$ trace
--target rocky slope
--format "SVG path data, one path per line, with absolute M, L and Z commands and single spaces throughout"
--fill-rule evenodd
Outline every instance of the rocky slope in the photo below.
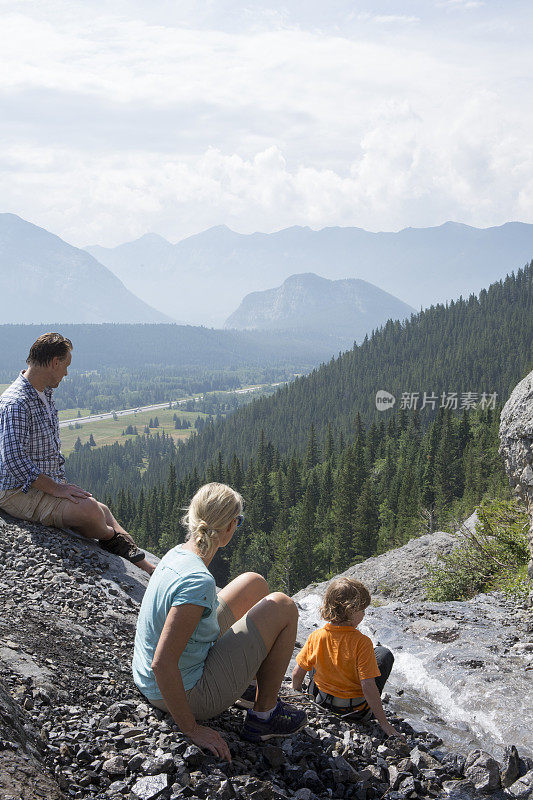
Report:
M 362 280 L 352 279 L 332 281 L 311 273 L 290 276 L 280 287 L 260 292 L 254 292 L 246 296 L 239 307 L 226 321 L 225 328 L 272 330 L 285 330 L 308 331 L 341 337 L 349 344 L 362 341 L 365 335 L 384 324 L 389 319 L 405 319 L 416 313 L 415 309 L 372 284 Z
M 424 586 L 426 574 L 424 564 L 434 562 L 439 554 L 447 554 L 455 545 L 458 539 L 448 532 L 436 532 L 413 539 L 403 546 L 364 561 L 349 568 L 341 574 L 361 581 L 365 584 L 376 601 L 381 603 L 391 599 L 406 599 L 413 602 L 426 598 Z M 312 593 L 322 596 L 329 582 L 323 582 L 318 584 L 313 584 L 297 593 L 294 598 L 298 601 Z M 475 525 L 477 515 L 473 514 L 464 524 L 468 526 Z
M 466 756 L 448 751 L 434 732 L 416 732 L 396 714 L 401 693 L 388 700 L 390 718 L 403 730 L 406 742 L 388 741 L 375 725 L 354 726 L 325 713 L 301 695 L 291 699 L 308 707 L 309 727 L 293 738 L 252 746 L 239 739 L 242 712 L 232 708 L 213 723 L 229 741 L 233 757 L 231 766 L 204 755 L 183 737 L 167 717 L 144 702 L 132 684 L 129 667 L 137 609 L 146 584 L 145 574 L 76 535 L 0 518 L 0 604 L 0 799 L 79 798 L 94 800 L 138 800 L 192 798 L 250 798 L 256 800 L 355 798 L 362 800 L 451 797 L 456 800 L 483 795 L 496 798 L 529 797 L 533 789 L 533 761 L 509 748 L 502 765 L 478 748 Z

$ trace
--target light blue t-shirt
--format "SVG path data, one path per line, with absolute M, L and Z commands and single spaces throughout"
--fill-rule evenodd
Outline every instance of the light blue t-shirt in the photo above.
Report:
M 205 607 L 201 619 L 188 642 L 178 662 L 185 690 L 191 689 L 201 677 L 208 652 L 217 639 L 220 631 L 217 619 L 218 603 L 215 580 L 200 557 L 178 545 L 168 552 L 159 563 L 151 577 L 142 602 L 137 623 L 132 669 L 135 683 L 142 693 L 150 700 L 162 699 L 151 665 L 162 630 L 171 607 L 186 604 L 192 604 Z

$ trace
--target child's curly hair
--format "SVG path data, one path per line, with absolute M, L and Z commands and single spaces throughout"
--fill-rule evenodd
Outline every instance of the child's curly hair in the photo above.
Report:
M 320 611 L 322 617 L 327 621 L 336 624 L 346 623 L 353 612 L 366 609 L 370 604 L 371 600 L 369 592 L 362 582 L 348 577 L 340 577 L 331 582 L 326 591 Z

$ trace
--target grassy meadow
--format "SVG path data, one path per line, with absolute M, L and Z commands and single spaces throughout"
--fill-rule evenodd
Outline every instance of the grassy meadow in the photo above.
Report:
M 144 429 L 149 423 L 150 419 L 158 418 L 160 427 L 150 428 L 149 434 L 153 436 L 164 431 L 166 435 L 171 435 L 176 442 L 187 438 L 196 431 L 194 424 L 198 416 L 206 417 L 207 415 L 197 411 L 189 412 L 184 411 L 179 407 L 170 409 L 166 408 L 153 411 L 144 411 L 130 414 L 113 419 L 108 419 L 86 423 L 77 428 L 73 425 L 60 430 L 63 454 L 67 455 L 73 451 L 78 436 L 83 444 L 89 441 L 90 435 L 92 434 L 97 447 L 112 444 L 116 442 L 123 443 L 130 439 L 135 438 L 135 435 L 121 435 L 128 425 L 136 426 L 139 435 L 144 434 Z M 173 417 L 176 413 L 180 420 L 186 419 L 191 422 L 191 428 L 175 430 Z M 75 409 L 72 417 L 76 416 L 77 409 Z M 63 418 L 70 418 L 67 413 Z

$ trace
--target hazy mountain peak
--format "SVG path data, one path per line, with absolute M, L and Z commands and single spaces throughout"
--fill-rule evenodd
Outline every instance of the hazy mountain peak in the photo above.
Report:
M 135 240 L 137 243 L 150 244 L 162 244 L 171 245 L 171 242 L 170 242 L 162 236 L 156 233 L 152 232 L 148 232 Z
M 128 291 L 119 279 L 92 255 L 69 244 L 56 235 L 13 214 L 0 214 L 0 295 L 2 299 L 2 323 L 57 322 L 157 322 L 170 321 L 168 317 L 152 308 Z
M 347 279 L 329 280 L 311 272 L 291 275 L 282 285 L 272 289 L 247 295 L 239 307 L 226 321 L 226 327 L 239 329 L 288 330 L 305 331 L 343 338 L 348 342 L 363 339 L 365 335 L 380 326 L 390 318 L 402 319 L 410 316 L 414 309 L 370 283 L 357 279 Z

